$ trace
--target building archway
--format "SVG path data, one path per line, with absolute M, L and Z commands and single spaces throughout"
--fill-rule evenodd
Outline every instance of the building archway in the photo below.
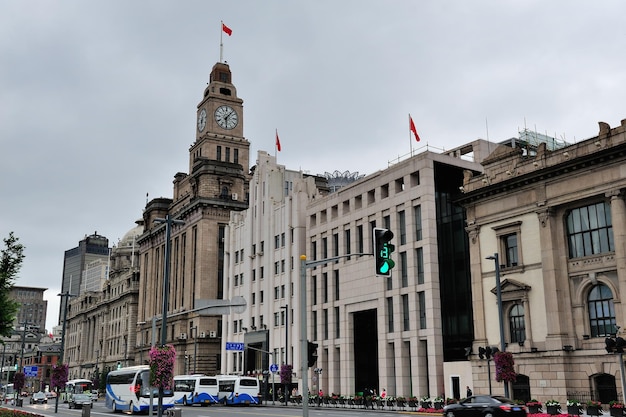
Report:
M 512 383 L 512 398 L 516 400 L 521 400 L 525 403 L 529 402 L 531 398 L 529 379 L 529 377 L 525 375 L 521 374 L 517 374 L 516 381 Z

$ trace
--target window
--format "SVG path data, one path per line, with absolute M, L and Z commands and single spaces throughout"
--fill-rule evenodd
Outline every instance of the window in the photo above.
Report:
M 407 242 L 406 229 L 406 224 L 405 211 L 403 210 L 399 212 L 398 213 L 398 224 L 400 231 L 400 245 L 406 244 Z
M 610 252 L 615 250 L 610 207 L 608 203 L 603 202 L 572 210 L 567 216 L 567 230 L 569 246 L 569 257 L 574 258 Z
M 421 247 L 416 249 L 415 254 L 416 260 L 415 258 L 417 270 L 417 284 L 424 284 L 424 268 L 423 251 L 423 247 L 422 249 Z
M 426 329 L 426 307 L 425 292 L 421 291 L 422 292 L 418 292 L 418 303 L 419 323 L 420 329 Z
M 312 305 L 316 305 L 317 303 L 317 280 L 316 276 L 312 276 L 311 279 Z
M 408 269 L 406 252 L 401 252 L 399 255 L 399 259 L 401 274 L 401 285 L 404 289 L 404 287 L 408 287 Z
M 334 300 L 337 301 L 340 299 L 340 286 L 339 273 L 338 269 L 333 271 L 334 275 Z
M 279 235 L 275 235 L 274 238 L 274 249 L 278 249 L 280 246 L 280 237 Z
M 351 252 L 351 244 L 350 240 L 351 236 L 350 229 L 346 229 L 344 232 L 344 238 L 345 254 L 350 254 Z M 347 259 L 349 260 L 350 258 L 348 257 Z
M 323 303 L 327 303 L 328 301 L 328 274 L 323 272 L 322 277 L 322 295 Z
M 422 240 L 422 221 L 421 206 L 419 205 L 414 207 L 413 211 L 414 215 L 415 233 L 415 240 L 420 241 L 418 240 Z
M 510 343 L 519 343 L 525 341 L 525 330 L 524 307 L 520 304 L 514 304 L 509 313 Z
M 588 300 L 589 320 L 591 335 L 593 337 L 605 337 L 615 333 L 616 320 L 612 292 L 605 284 L 598 284 L 593 287 L 589 293 Z
M 216 153 L 216 159 L 217 161 L 221 161 L 222 153 L 222 148 L 221 146 L 217 146 Z
M 388 332 L 390 333 L 394 332 L 394 327 L 393 314 L 394 316 L 393 298 L 388 296 L 387 301 L 387 310 Z
M 502 237 L 502 241 L 504 246 L 504 258 L 503 260 L 505 267 L 513 267 L 518 265 L 518 249 L 517 234 L 513 233 Z
M 340 312 L 339 307 L 334 307 L 334 311 L 335 331 L 335 338 L 339 338 L 340 336 Z
M 521 242 L 521 221 L 495 227 L 492 229 L 495 231 L 499 246 L 497 251 L 500 255 L 500 268 L 514 268 L 522 265 L 522 249 L 519 245 Z
M 403 330 L 406 331 L 410 330 L 409 307 L 409 299 L 407 294 L 404 294 L 400 297 L 402 298 L 403 314 Z

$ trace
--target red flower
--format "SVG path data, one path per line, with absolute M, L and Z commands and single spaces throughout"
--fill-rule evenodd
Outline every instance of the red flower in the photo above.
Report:
M 496 367 L 496 373 L 495 377 L 496 381 L 500 382 L 504 381 L 509 382 L 516 382 L 516 373 L 514 369 L 514 362 L 512 354 L 509 352 L 497 352 L 494 356 L 494 360 Z

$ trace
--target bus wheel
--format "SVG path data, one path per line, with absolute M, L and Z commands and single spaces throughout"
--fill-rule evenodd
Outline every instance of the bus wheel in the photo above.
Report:
M 131 415 L 134 414 L 133 405 L 132 400 L 129 405 L 128 415 L 129 414 Z

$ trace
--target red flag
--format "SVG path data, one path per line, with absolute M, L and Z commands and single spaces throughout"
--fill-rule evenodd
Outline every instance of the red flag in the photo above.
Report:
M 410 130 L 415 136 L 416 141 L 420 142 L 420 138 L 416 130 L 416 128 L 411 116 L 409 114 L 410 122 Z
M 278 151 L 281 151 L 281 146 L 279 138 L 277 131 L 276 132 L 276 147 Z
M 232 29 L 231 29 L 222 22 L 222 30 L 229 36 L 233 35 L 232 34 Z

